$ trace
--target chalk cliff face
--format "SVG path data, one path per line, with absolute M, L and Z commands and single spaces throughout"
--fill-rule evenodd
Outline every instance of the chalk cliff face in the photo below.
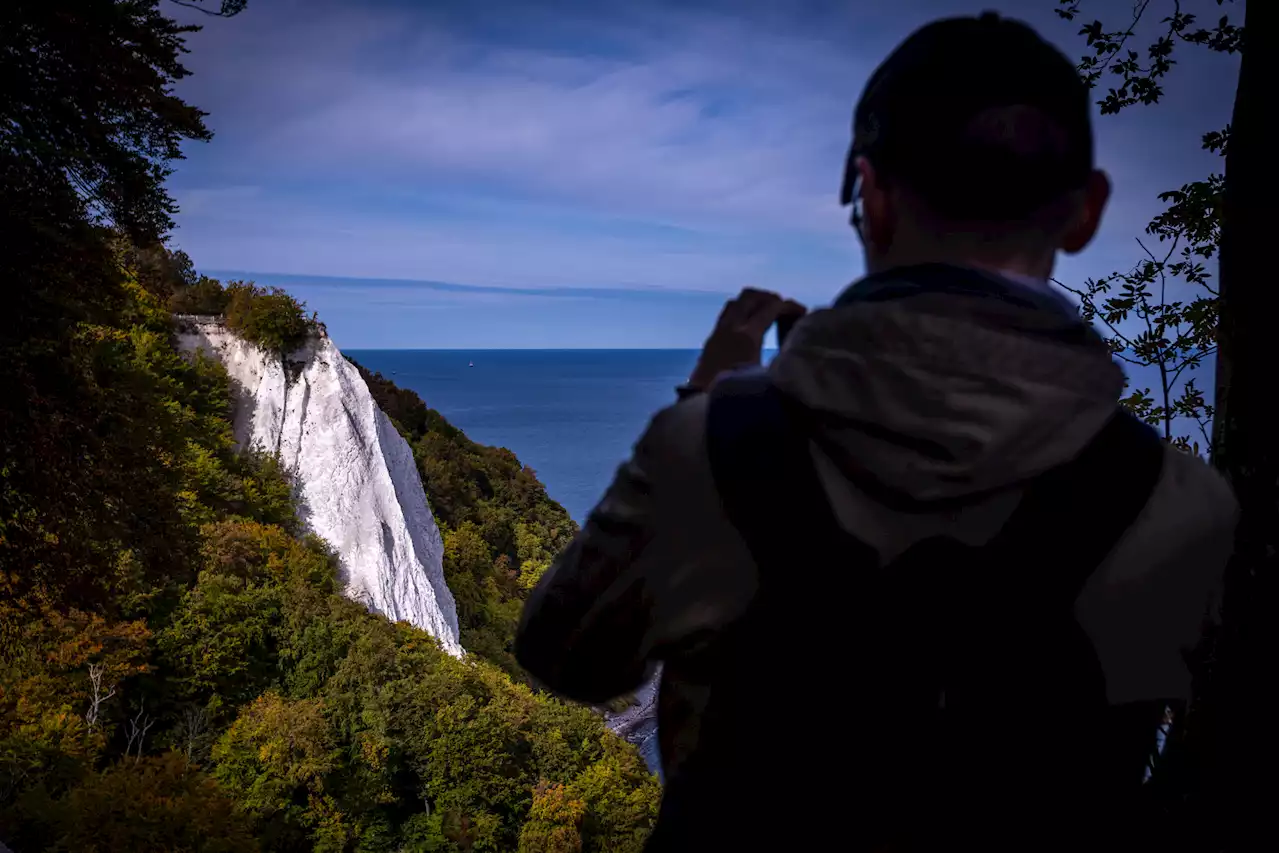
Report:
M 178 345 L 187 352 L 199 350 L 222 362 L 231 379 L 236 399 L 233 423 L 237 442 L 276 453 L 298 483 L 300 517 L 308 529 L 326 540 L 339 556 L 347 595 L 393 620 L 405 620 L 431 633 L 451 655 L 462 656 L 454 598 L 445 582 L 442 565 L 443 542 L 427 503 L 410 447 L 373 399 L 357 369 L 346 360 L 321 328 L 316 330 L 302 348 L 282 358 L 236 336 L 217 318 L 184 316 L 178 321 Z

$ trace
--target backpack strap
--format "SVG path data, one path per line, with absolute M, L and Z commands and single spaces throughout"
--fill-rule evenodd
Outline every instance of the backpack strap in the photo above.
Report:
M 1089 444 L 1072 461 L 1044 473 L 1034 481 L 994 544 L 1013 550 L 1043 542 L 1045 536 L 1053 533 L 1055 563 L 1079 567 L 1080 573 L 1064 580 L 1077 592 L 1146 505 L 1163 468 L 1164 446 L 1156 431 L 1120 407 Z
M 806 545 L 803 551 L 821 553 L 823 545 L 838 537 L 844 562 L 877 565 L 878 557 L 873 549 L 846 534 L 839 526 L 813 463 L 803 410 L 783 395 L 773 384 L 765 370 L 752 370 L 729 375 L 717 382 L 710 393 L 706 427 L 708 461 L 725 513 L 747 544 L 761 574 L 761 585 L 767 585 L 771 568 L 796 563 L 798 541 Z
M 809 566 L 830 536 L 843 535 L 833 519 L 808 455 L 808 445 L 794 425 L 795 413 L 761 369 L 721 377 L 709 393 L 706 427 L 706 449 L 717 492 L 727 516 L 745 540 L 758 568 L 759 587 L 746 613 L 726 629 L 695 659 L 664 662 L 664 677 L 677 667 L 712 687 L 701 717 L 697 745 L 676 771 L 667 773 L 658 822 L 646 842 L 646 853 L 662 851 L 760 849 L 770 829 L 742 820 L 738 786 L 768 769 L 770 760 L 760 753 L 776 750 L 786 738 L 764 736 L 748 754 L 740 750 L 745 728 L 769 712 L 763 708 L 793 693 L 785 646 L 761 641 L 771 635 L 764 622 L 770 609 L 787 606 L 805 591 L 802 583 L 771 582 L 774 574 Z M 764 690 L 755 690 L 763 673 L 769 684 Z

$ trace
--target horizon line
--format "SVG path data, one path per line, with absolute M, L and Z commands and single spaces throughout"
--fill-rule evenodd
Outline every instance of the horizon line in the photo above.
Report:
M 364 352 L 483 352 L 695 352 L 700 351 L 702 347 L 558 347 L 553 348 L 539 347 L 481 347 L 463 348 L 453 347 L 449 348 L 431 347 L 338 347 L 343 352 L 359 351 Z M 761 352 L 775 352 L 777 347 L 764 347 Z

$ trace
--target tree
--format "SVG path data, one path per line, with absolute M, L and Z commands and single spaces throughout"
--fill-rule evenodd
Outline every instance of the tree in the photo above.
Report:
M 162 184 L 183 141 L 209 139 L 202 112 L 177 98 L 171 87 L 188 74 L 181 62 L 184 35 L 194 30 L 160 14 L 158 0 L 72 0 L 56 3 L 14 0 L 0 5 L 0 230 L 6 237 L 6 251 L 0 254 L 0 278 L 6 285 L 6 305 L 0 319 L 0 460 L 0 590 L 35 607 L 50 603 L 100 605 L 102 591 L 126 550 L 120 544 L 145 528 L 131 519 L 149 518 L 149 541 L 132 558 L 147 569 L 181 551 L 188 542 L 172 499 L 177 473 L 149 463 L 176 450 L 156 443 L 163 434 L 186 443 L 156 393 L 163 380 L 139 361 L 127 312 L 140 303 L 131 288 L 190 276 L 176 253 L 162 271 L 151 264 L 174 207 Z M 146 250 L 119 252 L 122 238 Z M 0 627 L 0 643 L 14 643 L 6 624 Z M 121 263 L 139 262 L 131 280 Z
M 323 824 L 332 806 L 325 793 L 325 778 L 336 765 L 331 729 L 325 719 L 322 700 L 288 700 L 270 691 L 249 704 L 213 749 L 214 776 L 227 790 L 237 794 L 246 811 L 257 820 L 271 849 L 289 849 L 312 830 Z
M 1109 332 L 1108 342 L 1119 359 L 1133 365 L 1156 368 L 1159 376 L 1158 388 L 1134 388 L 1124 402 L 1135 414 L 1160 429 L 1165 439 L 1191 452 L 1210 452 L 1210 426 L 1215 410 L 1190 373 L 1216 353 L 1219 303 L 1218 284 L 1205 265 L 1217 255 L 1221 240 L 1221 203 L 1224 177 L 1220 172 L 1161 194 L 1160 199 L 1169 206 L 1146 225 L 1147 240 L 1137 239 L 1141 257 L 1133 268 L 1086 281 L 1079 287 L 1058 283 L 1080 296 L 1085 320 L 1101 322 Z M 1107 88 L 1098 103 L 1104 116 L 1136 106 L 1158 104 L 1163 94 L 1162 81 L 1176 63 L 1174 47 L 1182 42 L 1230 53 L 1240 50 L 1242 31 L 1224 16 L 1213 31 L 1195 27 L 1196 17 L 1173 3 L 1172 15 L 1161 21 L 1165 28 L 1146 52 L 1146 63 L 1132 44 L 1136 29 L 1152 0 L 1139 0 L 1124 30 L 1108 30 L 1098 19 L 1080 27 L 1089 51 L 1080 61 L 1080 72 L 1090 86 Z M 1229 127 L 1205 133 L 1201 146 L 1225 156 L 1232 131 Z M 1058 0 L 1057 15 L 1070 22 L 1080 14 L 1081 0 Z
M 194 286 L 198 281 L 192 260 L 185 252 L 169 250 L 163 243 L 158 242 L 144 248 L 136 244 L 126 236 L 120 234 L 111 241 L 121 268 L 133 270 L 138 283 L 162 301 L 171 297 L 175 291 Z
M 202 275 L 197 281 L 174 292 L 169 301 L 169 309 L 178 314 L 219 315 L 225 313 L 230 296 L 218 280 Z
M 1226 158 L 1220 274 L 1220 323 L 1218 331 L 1217 392 L 1214 432 L 1214 463 L 1230 481 L 1241 507 L 1234 552 L 1226 573 L 1221 633 L 1214 643 L 1202 682 L 1201 721 L 1191 733 L 1202 741 L 1195 753 L 1204 759 L 1200 793 L 1209 799 L 1207 812 L 1220 820 L 1228 849 L 1245 849 L 1268 828 L 1260 824 L 1269 807 L 1263 800 L 1264 787 L 1255 783 L 1255 734 L 1270 725 L 1276 697 L 1265 687 L 1273 658 L 1270 643 L 1275 634 L 1275 612 L 1269 608 L 1276 595 L 1277 515 L 1275 413 L 1270 407 L 1276 382 L 1274 306 L 1276 287 L 1266 272 L 1274 269 L 1269 247 L 1275 233 L 1276 207 L 1263 178 L 1273 167 L 1269 118 L 1273 115 L 1263 79 L 1276 64 L 1276 5 L 1247 3 L 1241 35 L 1242 63 L 1232 114 L 1232 140 Z
M 102 711 L 103 704 L 115 696 L 116 691 L 114 683 L 103 684 L 103 678 L 106 673 L 106 665 L 101 663 L 89 663 L 88 672 L 90 683 L 90 691 L 89 706 L 84 715 L 86 723 L 90 731 L 94 730 Z
M 1243 850 L 1265 830 L 1256 822 L 1267 813 L 1254 780 L 1255 737 L 1269 722 L 1275 699 L 1263 689 L 1271 659 L 1261 651 L 1274 633 L 1274 614 L 1268 610 L 1275 593 L 1277 500 L 1274 413 L 1269 407 L 1275 385 L 1274 285 L 1257 273 L 1275 268 L 1269 250 L 1275 213 L 1272 198 L 1264 195 L 1261 177 L 1271 168 L 1269 147 L 1264 161 L 1259 79 L 1271 69 L 1276 50 L 1271 36 L 1275 4 L 1246 3 L 1243 21 L 1224 14 L 1208 29 L 1176 0 L 1164 5 L 1163 31 L 1147 49 L 1146 64 L 1129 45 L 1143 15 L 1155 15 L 1151 0 L 1139 1 L 1125 30 L 1108 31 L 1096 20 L 1080 28 L 1089 49 L 1080 66 L 1086 80 L 1095 85 L 1108 75 L 1117 81 L 1099 102 L 1104 114 L 1160 101 L 1162 80 L 1175 63 L 1176 49 L 1187 44 L 1242 56 L 1230 126 L 1204 135 L 1202 145 L 1225 156 L 1225 171 L 1163 195 L 1171 207 L 1151 223 L 1148 232 L 1184 251 L 1177 262 L 1149 257 L 1139 264 L 1137 283 L 1120 277 L 1123 303 L 1104 306 L 1113 322 L 1131 311 L 1154 322 L 1146 353 L 1185 359 L 1188 349 L 1216 347 L 1215 412 L 1194 389 L 1182 408 L 1213 416 L 1211 459 L 1233 485 L 1241 510 L 1233 555 L 1226 572 L 1219 627 L 1206 634 L 1193 668 L 1195 697 L 1174 731 L 1164 781 L 1168 801 L 1179 811 L 1183 843 L 1194 849 Z M 1150 284 L 1176 275 L 1210 293 L 1189 304 L 1152 304 Z M 1217 252 L 1219 259 L 1217 286 L 1209 289 L 1203 264 Z M 1058 16 L 1072 21 L 1081 11 L 1077 0 L 1059 0 Z M 1165 413 L 1131 397 L 1148 418 Z M 1193 333 L 1183 338 L 1178 322 L 1163 322 L 1167 318 L 1184 323 Z M 1101 289 L 1086 282 L 1085 295 L 1095 297 Z
M 52 4 L 29 0 L 4 3 L 0 24 L 4 47 L 0 52 L 0 78 L 7 82 L 0 91 L 0 150 L 34 163 L 51 179 L 71 184 L 98 217 L 119 227 L 128 237 L 148 245 L 170 229 L 175 208 L 162 183 L 171 172 L 170 161 L 182 158 L 181 142 L 212 138 L 203 121 L 204 113 L 172 94 L 172 85 L 189 74 L 180 59 L 185 35 L 199 28 L 174 22 L 159 11 L 159 0 L 124 2 L 81 0 Z
M 582 849 L 582 839 L 579 827 L 586 810 L 585 804 L 580 800 L 573 798 L 564 785 L 542 782 L 536 787 L 528 819 L 521 831 L 518 850 L 522 853 L 579 853 Z
M 123 761 L 92 775 L 49 810 L 49 835 L 22 849 L 43 849 L 81 853 L 105 853 L 128 850 L 138 853 L 170 853 L 183 850 L 192 853 L 249 853 L 258 849 L 245 820 L 233 803 L 208 776 L 187 768 L 181 754 L 171 752 L 159 756 Z
M 225 288 L 225 311 L 227 326 L 247 340 L 269 351 L 282 355 L 287 355 L 302 345 L 313 325 L 305 316 L 304 305 L 279 288 L 264 289 L 250 282 L 232 281 Z

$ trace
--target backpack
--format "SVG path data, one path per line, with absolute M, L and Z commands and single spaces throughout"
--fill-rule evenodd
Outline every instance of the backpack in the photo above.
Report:
M 664 662 L 664 674 L 710 684 L 709 702 L 699 724 L 696 747 L 666 783 L 660 816 L 646 850 L 849 850 L 853 851 L 1134 849 L 1123 822 L 1131 793 L 1141 786 L 1141 763 L 1124 763 L 1111 730 L 1104 673 L 1073 609 L 1081 588 L 1145 505 L 1162 469 L 1163 445 L 1155 432 L 1121 409 L 1076 459 L 1027 483 L 1018 507 L 994 539 L 979 548 L 941 537 L 921 541 L 885 567 L 874 550 L 838 526 L 813 466 L 804 412 L 756 372 L 731 376 L 716 384 L 709 400 L 707 438 L 710 464 L 725 511 L 752 551 L 760 589 L 746 615 L 700 653 Z

